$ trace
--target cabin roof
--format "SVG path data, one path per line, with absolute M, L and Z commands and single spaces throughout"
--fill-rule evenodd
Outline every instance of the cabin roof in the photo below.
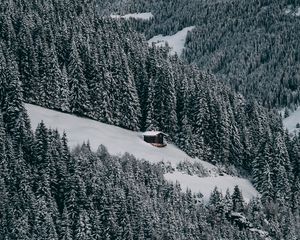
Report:
M 162 135 L 166 136 L 168 135 L 160 131 L 147 131 L 143 133 L 143 136 L 156 136 L 160 134 L 164 134 Z

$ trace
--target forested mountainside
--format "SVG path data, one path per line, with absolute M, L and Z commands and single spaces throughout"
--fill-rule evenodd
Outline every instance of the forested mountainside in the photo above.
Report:
M 277 108 L 288 107 L 292 109 L 299 105 L 300 65 L 299 51 L 300 47 L 298 39 L 300 38 L 300 18 L 297 13 L 300 6 L 300 2 L 293 0 L 276 1 L 266 0 L 257 0 L 249 1 L 245 0 L 215 1 L 198 0 L 158 1 L 130 0 L 132 1 L 118 1 L 111 7 L 110 12 L 140 12 L 151 11 L 154 16 L 151 22 L 138 22 L 133 19 L 133 23 L 139 31 L 144 32 L 148 38 L 160 34 L 171 35 L 187 26 L 197 26 L 188 36 L 183 57 L 187 62 L 197 64 L 201 69 L 212 72 L 225 82 L 230 84 L 232 88 L 241 92 L 248 98 L 254 98 L 268 108 Z
M 30 129 L 30 124 L 22 103 L 27 102 L 83 116 L 132 130 L 158 129 L 170 134 L 170 139 L 189 154 L 214 163 L 224 165 L 229 169 L 233 167 L 253 178 L 254 185 L 262 194 L 262 198 L 240 209 L 234 201 L 232 210 L 245 214 L 257 228 L 267 230 L 274 239 L 297 239 L 300 233 L 295 229 L 299 224 L 299 204 L 300 200 L 299 167 L 300 142 L 298 136 L 291 137 L 283 130 L 281 118 L 277 113 L 268 111 L 253 101 L 246 100 L 226 87 L 212 75 L 201 72 L 195 67 L 187 65 L 176 57 L 169 57 L 167 48 L 148 47 L 142 36 L 134 32 L 126 21 L 98 17 L 94 1 L 64 0 L 27 1 L 5 0 L 0 5 L 0 88 L 1 130 L 1 193 L 4 197 L 0 204 L 1 237 L 8 239 L 209 239 L 217 238 L 259 239 L 258 234 L 250 231 L 249 227 L 239 229 L 229 221 L 224 199 L 215 191 L 211 206 L 192 203 L 196 200 L 189 194 L 180 193 L 179 187 L 168 184 L 163 180 L 159 167 L 139 162 L 132 157 L 111 157 L 102 150 L 93 154 L 86 145 L 70 154 L 65 143 L 55 131 L 49 131 L 41 124 L 34 135 Z M 144 216 L 144 222 L 136 220 Z M 180 235 L 168 236 L 173 232 Z M 145 191 L 151 185 L 151 190 Z
M 16 80 L 19 75 L 25 102 L 33 103 L 46 107 L 86 116 L 99 121 L 134 130 L 158 129 L 167 133 L 174 142 L 189 154 L 204 160 L 229 166 L 231 165 L 251 171 L 258 151 L 265 141 L 272 143 L 272 149 L 282 149 L 286 153 L 285 136 L 279 115 L 265 110 L 254 101 L 245 101 L 241 95 L 235 94 L 211 75 L 202 73 L 194 67 L 183 64 L 177 57 L 169 57 L 165 48 L 149 48 L 142 37 L 131 30 L 127 22 L 105 18 L 99 18 L 94 14 L 93 5 L 87 5 L 66 1 L 48 1 L 41 3 L 28 1 L 24 3 L 9 1 L 7 6 L 4 5 L 1 18 L 1 31 L 2 35 L 1 52 L 3 67 L 7 66 Z
M 268 236 L 288 237 L 285 239 L 295 239 L 299 234 L 298 226 L 299 222 L 285 205 L 280 210 L 280 214 L 276 213 L 280 202 L 270 206 L 263 206 L 259 199 L 255 199 L 248 204 L 244 203 L 240 190 L 236 187 L 233 193 L 224 195 L 214 190 L 207 205 L 203 205 L 190 191 L 183 193 L 179 185 L 173 185 L 164 180 L 162 168 L 158 165 L 153 165 L 146 161 L 141 161 L 128 154 L 121 157 L 110 156 L 104 146 L 99 146 L 98 152 L 92 152 L 88 144 L 84 144 L 70 153 L 66 135 L 60 136 L 56 130 L 47 129 L 43 123 L 39 124 L 34 134 L 31 130 L 23 110 L 14 112 L 19 114 L 18 123 L 23 122 L 22 135 L 18 132 L 12 133 L 7 130 L 8 121 L 3 121 L 4 112 L 0 112 L 0 193 L 1 197 L 0 206 L 0 239 L 72 240 L 85 240 L 114 239 L 118 240 L 167 239 L 264 239 Z M 237 218 L 233 216 L 242 216 Z

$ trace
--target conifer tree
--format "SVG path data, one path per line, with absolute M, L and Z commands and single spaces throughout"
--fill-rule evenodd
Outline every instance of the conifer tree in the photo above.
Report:
M 83 66 L 80 58 L 75 40 L 74 38 L 72 41 L 70 57 L 69 58 L 68 72 L 70 81 L 70 88 L 71 92 L 70 101 L 71 111 L 78 114 L 81 114 L 89 112 L 90 108 L 90 104 L 89 100 L 88 91 L 86 80 L 84 75 L 83 74 Z
M 244 210 L 244 202 L 242 194 L 238 186 L 236 185 L 234 188 L 234 190 L 232 196 L 232 203 L 233 211 L 239 212 L 243 212 Z
M 58 107 L 63 111 L 68 112 L 70 111 L 70 96 L 69 83 L 69 79 L 67 73 L 66 66 L 64 65 L 61 72 L 61 79 L 59 82 L 59 103 Z

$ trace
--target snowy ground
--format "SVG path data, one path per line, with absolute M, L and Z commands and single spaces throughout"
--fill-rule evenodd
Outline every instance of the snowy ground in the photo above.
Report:
M 154 163 L 162 161 L 170 162 L 174 168 L 180 162 L 185 160 L 193 162 L 196 161 L 202 163 L 203 167 L 207 169 L 211 173 L 211 177 L 200 178 L 196 176 L 192 176 L 176 171 L 172 173 L 165 174 L 166 179 L 174 182 L 178 181 L 181 185 L 183 190 L 189 188 L 196 193 L 201 192 L 204 196 L 204 201 L 207 201 L 210 194 L 216 185 L 224 194 L 228 187 L 232 192 L 235 185 L 239 185 L 242 191 L 246 201 L 258 195 L 258 193 L 248 180 L 230 176 L 229 175 L 221 176 L 216 176 L 216 167 L 210 163 L 191 158 L 185 153 L 172 144 L 168 144 L 166 148 L 157 148 L 143 141 L 142 133 L 131 131 L 114 126 L 102 123 L 92 120 L 78 117 L 29 104 L 24 104 L 29 115 L 33 129 L 42 121 L 50 128 L 56 129 L 60 132 L 66 131 L 69 141 L 70 147 L 74 147 L 83 143 L 89 141 L 91 146 L 92 150 L 96 150 L 100 144 L 105 145 L 110 153 L 116 155 L 120 155 L 128 152 L 140 159 L 144 159 Z
M 170 162 L 174 166 L 181 161 L 187 160 L 192 161 L 196 161 L 175 146 L 171 144 L 164 148 L 157 148 L 143 141 L 142 133 L 131 131 L 115 126 L 102 123 L 92 120 L 71 115 L 47 109 L 29 104 L 25 105 L 29 115 L 33 129 L 43 120 L 46 126 L 57 130 L 60 132 L 66 131 L 69 141 L 69 145 L 72 147 L 79 145 L 89 140 L 92 150 L 96 151 L 99 145 L 104 144 L 110 153 L 116 155 L 121 155 L 128 152 L 140 159 L 145 159 L 153 163 L 156 163 L 161 161 Z M 208 163 L 207 164 L 213 168 L 215 167 Z
M 176 52 L 179 56 L 181 55 L 184 48 L 185 43 L 187 34 L 190 30 L 191 31 L 196 27 L 192 26 L 191 27 L 187 27 L 183 29 L 175 34 L 170 36 L 165 36 L 161 35 L 155 36 L 149 40 L 148 41 L 149 44 L 155 43 L 158 46 L 164 46 L 166 43 L 166 41 L 171 48 L 170 54 L 174 55 Z
M 297 107 L 299 108 L 295 111 L 291 113 L 289 117 L 283 119 L 283 123 L 284 127 L 290 131 L 291 132 L 296 132 L 294 131 L 298 132 L 300 129 L 297 129 L 296 126 L 297 123 L 300 123 L 300 107 Z
M 147 12 L 145 13 L 134 13 L 123 15 L 124 16 L 119 15 L 115 15 L 113 14 L 109 16 L 112 18 L 120 18 L 129 19 L 131 18 L 143 20 L 149 20 L 154 17 L 152 13 L 151 12 Z

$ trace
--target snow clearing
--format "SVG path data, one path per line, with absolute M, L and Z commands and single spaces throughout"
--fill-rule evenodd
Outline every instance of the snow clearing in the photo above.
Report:
M 165 178 L 170 181 L 174 182 L 178 181 L 184 191 L 188 188 L 195 193 L 202 193 L 204 202 L 208 201 L 209 195 L 216 186 L 225 194 L 226 189 L 233 191 L 235 185 L 239 186 L 244 196 L 246 202 L 252 198 L 260 195 L 248 180 L 228 175 L 220 176 L 217 173 L 217 168 L 212 164 L 190 157 L 174 145 L 170 144 L 163 148 L 157 148 L 148 143 L 143 140 L 143 134 L 140 132 L 135 132 L 111 125 L 106 124 L 85 118 L 78 117 L 73 115 L 51 110 L 41 107 L 29 104 L 25 104 L 26 109 L 30 118 L 34 130 L 42 120 L 48 128 L 56 129 L 61 133 L 66 132 L 69 142 L 71 148 L 80 145 L 84 142 L 89 142 L 92 150 L 96 151 L 100 144 L 105 145 L 109 153 L 115 155 L 122 155 L 127 152 L 133 155 L 137 158 L 146 160 L 152 163 L 157 163 L 162 161 L 167 163 L 171 163 L 172 167 L 176 168 L 177 164 L 184 161 L 195 162 L 201 163 L 206 170 L 210 173 L 210 177 L 199 177 L 194 175 L 190 175 L 177 171 L 165 174 Z
M 175 34 L 170 36 L 166 36 L 160 35 L 155 36 L 149 40 L 148 41 L 149 45 L 152 45 L 152 43 L 155 43 L 156 46 L 164 46 L 167 42 L 171 49 L 170 52 L 171 55 L 174 55 L 176 53 L 180 56 L 182 53 L 185 47 L 186 38 L 189 31 L 191 31 L 196 27 L 194 26 L 190 26 L 192 27 L 187 27 L 183 29 Z

